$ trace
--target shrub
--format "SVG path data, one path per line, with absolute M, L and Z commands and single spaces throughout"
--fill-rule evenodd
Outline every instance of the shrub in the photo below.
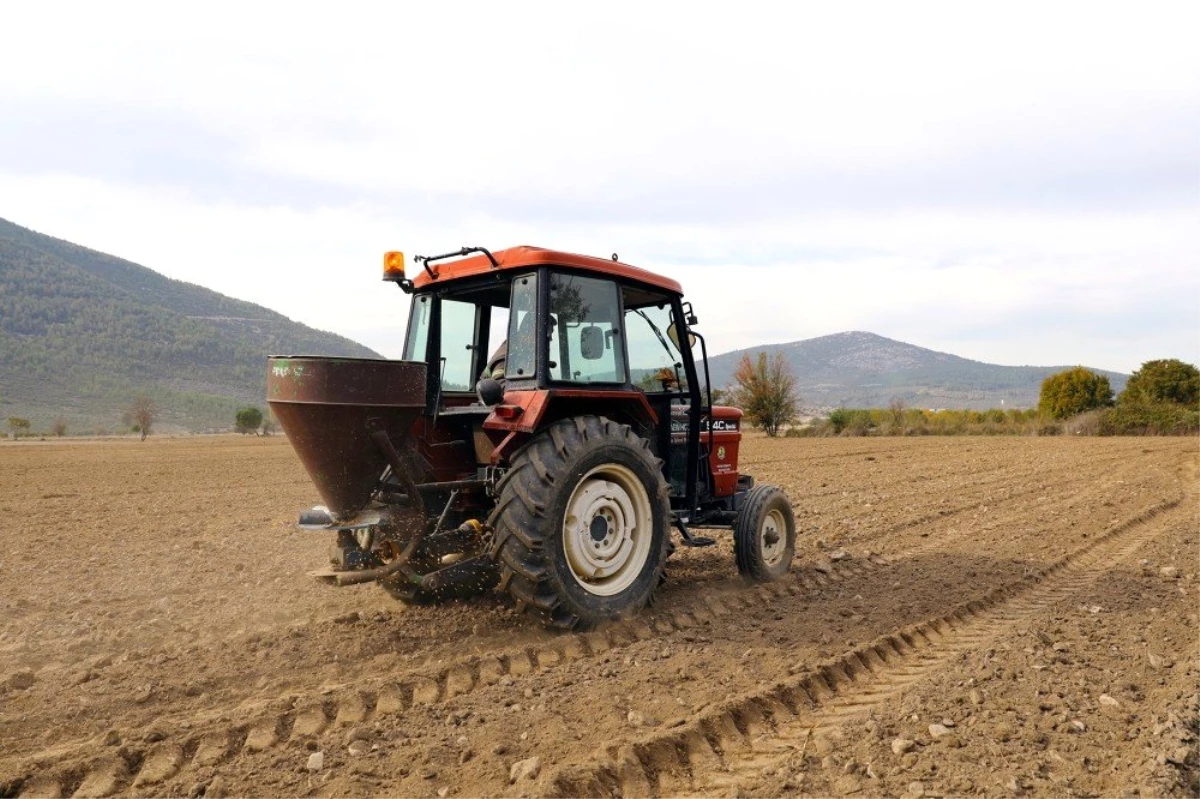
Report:
M 237 411 L 235 419 L 235 427 L 238 433 L 247 434 L 256 432 L 263 423 L 263 413 L 258 407 L 250 406 Z
M 1098 435 L 1188 435 L 1200 432 L 1200 411 L 1171 402 L 1147 404 L 1123 402 L 1116 407 L 1106 410 L 1100 418 L 1097 431 Z
M 30 420 L 25 418 L 12 416 L 14 417 L 8 417 L 7 422 L 12 438 L 14 439 L 27 434 L 31 426 Z
M 1200 371 L 1195 366 L 1176 359 L 1146 361 L 1131 377 L 1119 398 L 1120 404 L 1150 406 L 1161 403 L 1174 403 L 1193 409 L 1200 408 Z
M 1053 419 L 1064 419 L 1095 408 L 1113 405 L 1113 393 L 1107 378 L 1083 367 L 1076 367 L 1047 377 L 1042 383 L 1038 409 L 1045 415 Z

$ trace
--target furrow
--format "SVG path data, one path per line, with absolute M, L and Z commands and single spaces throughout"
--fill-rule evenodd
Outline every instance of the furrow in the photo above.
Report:
M 798 569 L 781 582 L 747 588 L 733 588 L 666 607 L 594 631 L 560 636 L 543 644 L 464 658 L 432 673 L 367 678 L 336 689 L 326 695 L 301 696 L 284 712 L 269 711 L 270 702 L 235 710 L 246 721 L 234 730 L 223 720 L 232 714 L 228 704 L 197 717 L 183 714 L 158 720 L 169 741 L 195 740 L 190 747 L 166 742 L 147 751 L 146 762 L 121 765 L 110 760 L 81 759 L 78 753 L 90 747 L 90 739 L 57 746 L 54 750 L 29 757 L 22 771 L 37 774 L 24 782 L 20 795 L 117 795 L 148 792 L 187 769 L 225 764 L 243 755 L 267 751 L 293 741 L 314 738 L 329 727 L 346 727 L 366 723 L 377 716 L 400 713 L 419 705 L 440 705 L 508 678 L 518 679 L 648 639 L 659 638 L 696 627 L 703 620 L 711 620 L 769 605 L 793 593 L 816 594 L 826 587 L 870 574 L 881 568 L 881 560 L 863 559 L 822 564 L 819 569 Z M 42 764 L 57 763 L 48 774 L 40 774 Z M 137 739 L 134 730 L 121 736 Z
M 1000 587 L 945 614 L 902 629 L 755 694 L 733 700 L 692 720 L 684 726 L 622 746 L 613 758 L 602 754 L 589 763 L 560 770 L 551 781 L 551 793 L 558 796 L 621 796 L 710 795 L 736 789 L 769 765 L 781 765 L 797 751 L 796 742 L 824 735 L 872 709 L 966 653 L 1010 631 L 1019 623 L 1034 618 L 1124 560 L 1162 531 L 1161 525 L 1147 524 L 1181 504 L 1182 496 L 1157 504 L 1099 536 L 1096 540 L 1026 579 Z

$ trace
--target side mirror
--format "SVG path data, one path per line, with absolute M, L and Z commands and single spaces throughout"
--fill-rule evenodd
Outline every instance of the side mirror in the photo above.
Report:
M 599 326 L 589 325 L 581 329 L 580 348 L 582 357 L 586 360 L 597 360 L 603 357 L 605 349 L 605 340 L 603 332 Z
M 504 393 L 504 388 L 500 382 L 490 377 L 483 377 L 477 382 L 476 387 L 477 396 L 483 404 L 490 407 L 498 404 L 502 401 Z
M 668 329 L 667 333 L 669 338 L 678 350 L 682 350 L 679 340 L 678 330 L 676 325 L 671 325 Z M 689 331 L 688 337 L 689 339 L 689 348 L 694 348 L 696 341 L 696 336 Z

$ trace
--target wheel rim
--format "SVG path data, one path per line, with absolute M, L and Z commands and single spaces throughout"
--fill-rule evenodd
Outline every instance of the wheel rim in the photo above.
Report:
M 764 516 L 759 533 L 760 549 L 764 563 L 769 567 L 777 565 L 783 558 L 786 547 L 786 523 L 781 511 L 777 509 L 772 509 Z
M 653 535 L 653 522 L 649 496 L 643 484 L 631 470 L 618 464 L 606 464 L 592 469 L 579 481 L 568 500 L 563 525 L 564 549 L 568 566 L 575 581 L 590 593 L 602 596 L 615 595 L 629 587 L 640 574 L 649 554 Z

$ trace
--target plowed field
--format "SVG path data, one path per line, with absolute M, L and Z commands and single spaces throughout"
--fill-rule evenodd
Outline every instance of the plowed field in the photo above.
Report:
M 656 605 L 636 618 L 585 634 L 550 634 L 497 597 L 426 608 L 405 608 L 374 586 L 331 589 L 304 576 L 324 564 L 328 535 L 295 529 L 296 512 L 313 504 L 316 495 L 284 438 L 0 443 L 0 796 L 45 796 L 1184 796 L 1197 794 L 1197 714 L 1200 677 L 1200 453 L 1194 439 L 955 438 L 810 440 L 747 438 L 742 470 L 786 489 L 797 511 L 800 544 L 791 575 L 766 587 L 745 588 L 737 577 L 727 532 L 713 548 L 676 551 Z

